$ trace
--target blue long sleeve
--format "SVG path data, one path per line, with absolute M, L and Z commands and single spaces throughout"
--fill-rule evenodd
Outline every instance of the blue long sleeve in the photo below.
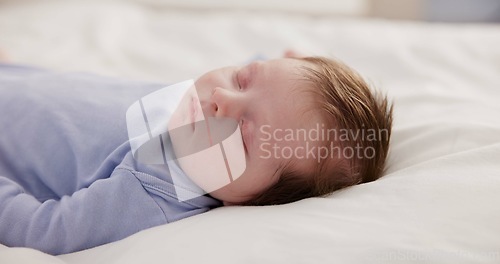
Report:
M 41 202 L 29 194 L 25 193 L 21 187 L 14 182 L 4 177 L 0 177 L 0 236 L 6 245 L 13 246 L 31 247 L 52 254 L 60 254 L 72 252 L 119 240 L 143 229 L 167 223 L 166 218 L 160 207 L 146 191 L 130 171 L 117 169 L 110 178 L 96 181 L 88 188 L 81 189 L 70 196 L 65 196 L 58 200 L 51 199 Z
M 143 96 L 166 86 L 165 85 L 122 80 L 82 73 L 58 73 L 26 67 L 0 64 L 0 148 L 0 243 L 8 246 L 29 247 L 53 254 L 68 253 L 93 247 L 122 239 L 141 230 L 205 212 L 220 205 L 219 201 L 206 195 L 182 202 L 178 201 L 167 166 L 139 164 L 132 156 L 126 128 L 126 111 L 131 104 Z

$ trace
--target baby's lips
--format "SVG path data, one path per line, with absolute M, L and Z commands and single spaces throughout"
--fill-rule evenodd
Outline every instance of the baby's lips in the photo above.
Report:
M 178 127 L 169 131 L 169 136 L 172 141 L 178 143 L 173 145 L 179 146 L 175 151 L 176 157 L 179 158 L 187 156 L 196 153 L 213 146 L 221 143 L 232 135 L 237 129 L 239 124 L 235 119 L 223 117 L 208 117 L 207 119 L 195 122 L 194 124 L 195 128 L 195 133 L 190 132 L 192 131 L 191 124 Z M 179 140 L 185 141 L 187 142 L 179 142 Z M 193 135 L 187 137 L 185 135 Z
M 205 119 L 205 117 L 198 95 L 194 95 L 196 96 L 193 96 L 193 102 L 194 118 L 194 122 L 196 122 L 201 121 Z

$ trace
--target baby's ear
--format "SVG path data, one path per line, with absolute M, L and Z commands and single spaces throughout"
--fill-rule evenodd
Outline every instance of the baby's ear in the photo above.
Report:
M 295 50 L 289 49 L 288 49 L 284 51 L 283 56 L 283 57 L 288 58 L 299 58 L 304 57 L 306 56 L 302 53 Z

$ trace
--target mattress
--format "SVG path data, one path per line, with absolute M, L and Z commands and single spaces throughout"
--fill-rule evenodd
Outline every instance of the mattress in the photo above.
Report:
M 214 68 L 244 63 L 255 56 L 278 57 L 288 47 L 308 54 L 335 57 L 355 68 L 377 89 L 387 93 L 394 103 L 394 127 L 388 163 L 384 176 L 376 181 L 343 189 L 325 198 L 312 198 L 286 205 L 258 207 L 225 207 L 170 224 L 145 230 L 120 241 L 68 255 L 50 256 L 32 249 L 0 247 L 0 263 L 138 263 L 153 262 L 188 263 L 500 263 L 500 208 L 497 204 L 500 198 L 500 26 L 492 24 L 436 24 L 338 16 L 327 12 L 320 14 L 280 7 L 243 9 L 239 6 L 208 5 L 174 5 L 172 1 L 32 1 L 0 2 L 0 47 L 7 52 L 13 61 L 61 71 L 85 71 L 127 79 L 174 82 L 192 78 Z

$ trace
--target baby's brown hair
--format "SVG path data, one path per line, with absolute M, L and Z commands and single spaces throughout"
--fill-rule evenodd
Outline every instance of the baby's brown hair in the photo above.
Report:
M 339 61 L 322 57 L 307 57 L 298 59 L 307 62 L 312 66 L 301 69 L 305 74 L 305 81 L 311 84 L 314 95 L 318 97 L 320 102 L 318 106 L 328 126 L 338 130 L 349 131 L 375 131 L 380 137 L 374 140 L 353 136 L 340 140 L 336 139 L 334 143 L 339 144 L 341 149 L 347 148 L 372 149 L 374 154 L 369 157 L 356 157 L 345 159 L 322 159 L 309 175 L 294 170 L 287 166 L 282 169 L 277 182 L 242 205 L 268 205 L 289 203 L 311 197 L 325 196 L 337 190 L 350 186 L 375 180 L 382 176 L 388 152 L 392 125 L 392 105 L 388 102 L 387 97 L 377 92 L 372 92 L 361 76 L 348 66 Z M 323 144 L 331 144 L 330 140 Z

